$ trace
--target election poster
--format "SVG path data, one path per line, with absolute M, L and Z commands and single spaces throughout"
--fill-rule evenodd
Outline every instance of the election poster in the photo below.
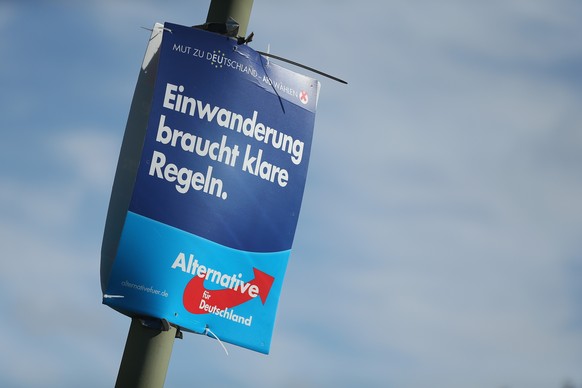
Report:
M 204 334 L 209 329 L 221 340 L 263 353 L 269 353 L 278 302 L 298 220 L 307 174 L 319 87 L 318 81 L 275 64 L 246 45 L 224 36 L 166 22 L 158 33 L 163 35 L 155 52 L 146 54 L 159 56 L 149 110 L 146 129 L 130 201 L 111 268 L 101 277 L 105 285 L 103 303 L 127 315 L 162 318 L 186 331 Z

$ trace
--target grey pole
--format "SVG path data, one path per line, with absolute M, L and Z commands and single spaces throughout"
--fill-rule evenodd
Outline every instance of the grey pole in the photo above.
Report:
M 246 32 L 250 17 L 253 4 L 253 0 L 212 0 L 210 5 L 206 23 L 221 23 L 226 24 L 229 18 L 234 19 L 239 25 L 238 36 L 242 37 L 246 37 Z
M 140 319 L 136 318 L 132 318 L 131 324 L 115 387 L 118 388 L 133 387 L 140 388 L 156 388 L 163 387 L 165 380 L 177 329 L 170 325 L 165 332 L 160 323 L 160 328 L 151 328 L 144 325 Z
M 145 320 L 133 317 L 132 319 L 115 387 L 120 388 L 134 387 L 139 388 L 163 388 L 175 337 L 178 332 L 176 327 L 169 325 L 168 322 L 153 318 Z M 221 23 L 226 24 L 231 17 L 239 24 L 238 36 L 245 36 L 254 0 L 211 0 L 207 19 L 207 23 Z

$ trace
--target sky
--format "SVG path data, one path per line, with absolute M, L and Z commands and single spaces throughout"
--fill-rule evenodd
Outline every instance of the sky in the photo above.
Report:
M 441 1 L 255 1 L 248 29 L 256 34 L 251 47 L 286 57 L 348 80 L 347 86 L 319 77 L 322 83 L 307 183 L 297 231 L 280 301 L 270 356 L 227 344 L 228 357 L 215 340 L 190 333 L 175 342 L 165 387 L 342 387 L 545 388 L 582 385 L 582 44 L 582 3 L 573 0 Z M 91 1 L 0 1 L 0 387 L 113 387 L 131 320 L 102 304 L 99 274 L 101 241 L 117 159 L 138 73 L 151 28 L 156 21 L 192 25 L 205 22 L 209 1 Z

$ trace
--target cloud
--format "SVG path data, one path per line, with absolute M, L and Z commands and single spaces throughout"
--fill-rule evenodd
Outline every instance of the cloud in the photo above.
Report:
M 118 154 L 121 147 L 121 140 L 120 136 L 101 130 L 83 130 L 76 129 L 60 133 L 57 137 L 51 140 L 50 147 L 56 158 L 61 159 L 64 164 L 70 169 L 71 174 L 70 179 L 75 182 L 84 186 L 86 190 L 99 190 L 103 192 L 110 191 L 106 188 L 112 184 L 112 179 L 117 163 Z
M 103 307 L 99 311 L 99 253 L 109 187 L 111 187 L 120 140 L 103 130 L 60 131 L 50 137 L 29 138 L 27 149 L 31 155 L 44 155 L 44 163 L 35 163 L 35 170 L 24 171 L 18 162 L 14 164 L 16 172 L 21 171 L 27 179 L 21 179 L 23 175 L 4 176 L 4 184 L 0 189 L 0 210 L 3 214 L 0 224 L 0 252 L 5 259 L 0 263 L 0 303 L 8 314 L 2 324 L 1 342 L 13 350 L 10 358 L 4 358 L 2 364 L 2 382 L 9 385 L 44 386 L 59 386 L 81 381 L 88 375 L 96 376 L 93 386 L 101 386 L 112 380 L 103 376 L 104 371 L 110 374 L 119 360 L 111 360 L 111 349 L 116 343 L 101 338 L 108 330 L 112 331 L 113 316 Z M 84 370 L 85 377 L 71 373 L 71 369 Z M 31 364 L 39 366 L 34 374 L 27 373 Z M 123 343 L 124 332 L 112 336 Z M 77 354 L 72 360 L 68 358 L 70 354 Z M 92 359 L 90 364 L 80 359 Z

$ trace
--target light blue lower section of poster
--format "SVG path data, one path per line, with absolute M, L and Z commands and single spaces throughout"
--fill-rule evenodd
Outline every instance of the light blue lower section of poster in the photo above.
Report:
M 183 329 L 203 334 L 207 327 L 221 340 L 264 353 L 269 351 L 279 296 L 290 252 L 258 253 L 235 250 L 131 212 L 128 212 L 109 282 L 104 303 L 130 316 L 147 316 L 165 319 Z M 199 298 L 191 302 L 201 311 L 191 312 L 193 308 L 186 309 L 184 295 L 186 287 L 190 284 L 190 288 L 204 293 L 206 300 Z M 261 284 L 261 294 L 257 295 L 258 286 L 253 287 L 253 281 L 257 276 L 257 270 L 273 281 L 269 288 Z M 213 309 L 213 302 L 224 301 Z M 224 305 L 225 295 L 231 305 Z

